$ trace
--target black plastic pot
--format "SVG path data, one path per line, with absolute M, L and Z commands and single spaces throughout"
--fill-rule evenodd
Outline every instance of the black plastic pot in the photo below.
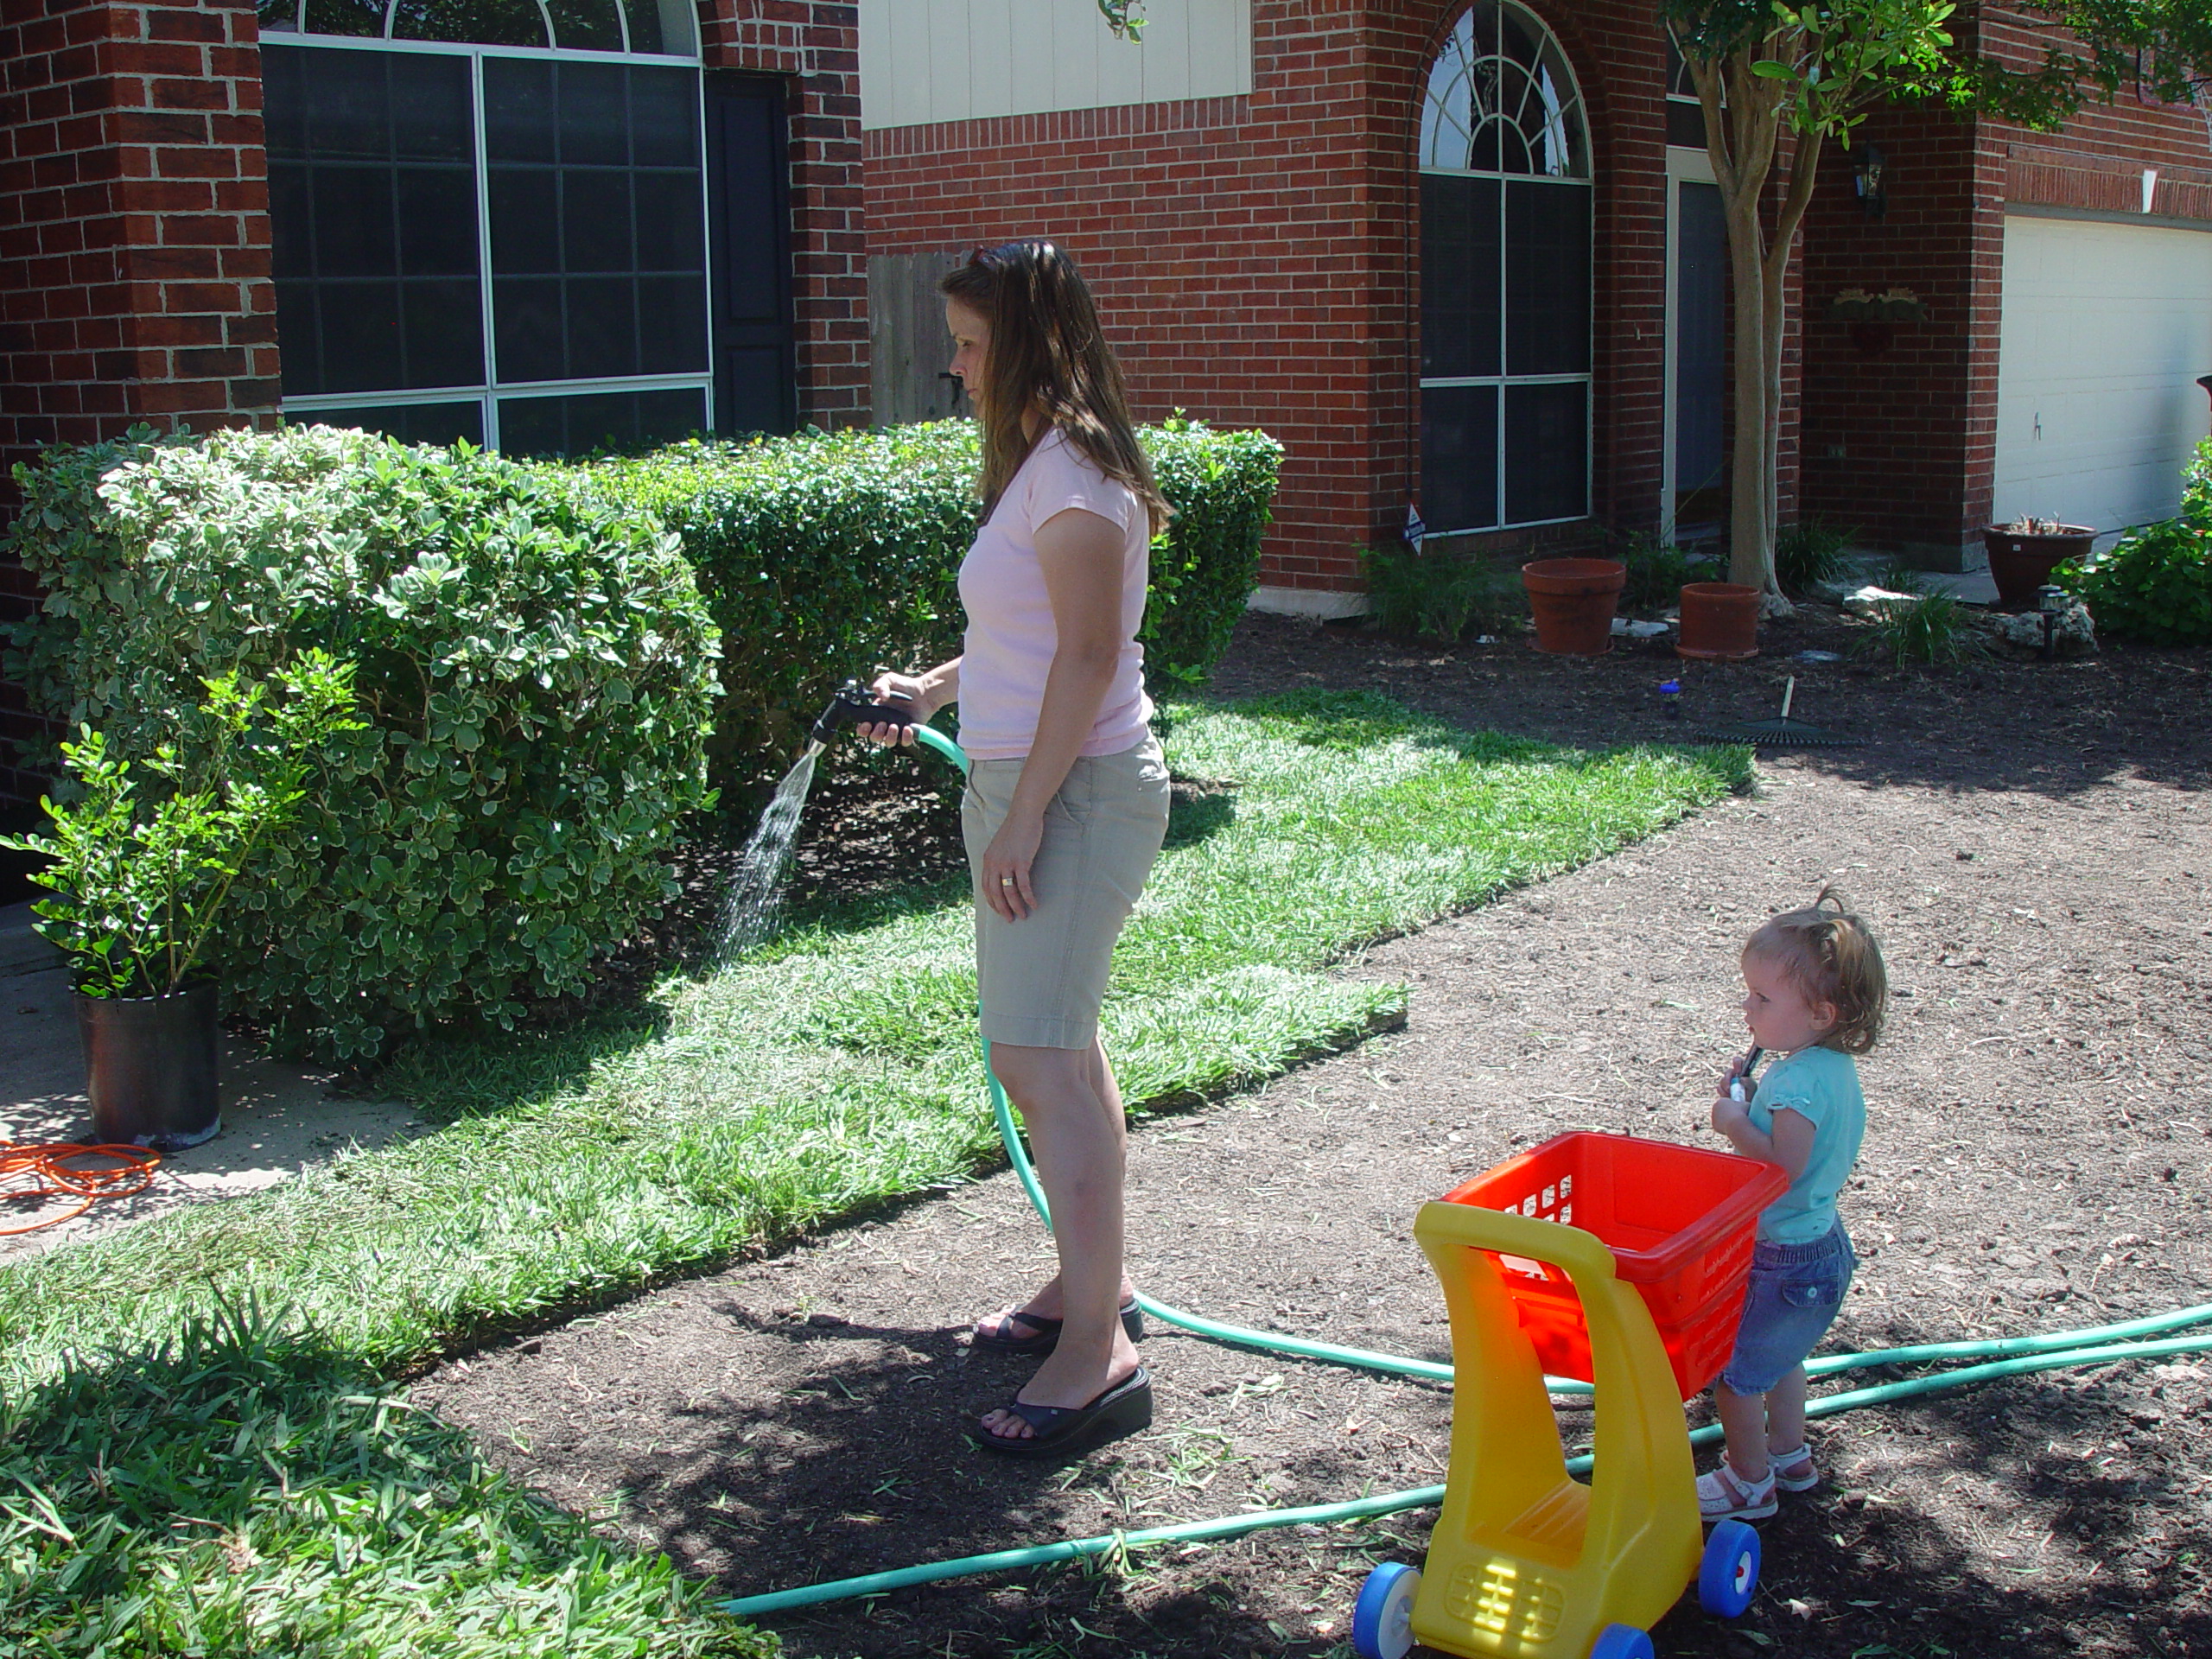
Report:
M 219 1035 L 216 986 L 203 982 L 171 995 L 142 1000 L 74 996 L 97 1138 L 102 1144 L 132 1144 L 171 1152 L 202 1143 L 219 1131 Z

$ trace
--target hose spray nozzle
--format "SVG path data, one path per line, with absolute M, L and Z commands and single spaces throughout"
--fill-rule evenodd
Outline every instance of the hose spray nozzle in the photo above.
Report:
M 913 703 L 902 698 L 879 703 L 856 677 L 844 681 L 810 732 L 813 742 L 826 745 L 845 728 L 861 723 L 903 726 L 914 723 Z

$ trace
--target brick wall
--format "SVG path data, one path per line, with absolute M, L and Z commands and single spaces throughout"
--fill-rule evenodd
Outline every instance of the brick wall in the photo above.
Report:
M 2114 105 L 2091 104 L 2055 133 L 2035 133 L 1999 121 L 1959 122 L 1935 111 L 1878 110 L 1859 135 L 1884 149 L 1891 168 L 1891 205 L 1885 220 L 1866 219 L 1851 195 L 1852 157 L 1833 153 L 1807 232 L 1806 505 L 1860 529 L 1863 540 L 1944 564 L 1976 563 L 1993 498 L 2005 211 L 2012 207 L 2040 207 L 2139 217 L 2144 168 L 2159 169 L 2152 213 L 2169 221 L 2212 221 L 2212 134 L 2200 109 L 2159 105 L 2126 87 Z M 1900 326 L 1886 350 L 1869 358 L 1854 347 L 1848 327 L 1822 316 L 1822 308 L 1840 288 L 1910 286 L 1931 307 L 1928 323 Z M 1969 23 L 1989 54 L 2023 67 L 2039 61 L 2050 31 L 2013 7 L 1992 5 Z
M 0 30 L 0 476 L 44 443 L 111 436 L 137 421 L 206 426 L 266 420 L 274 414 L 276 372 L 255 12 L 245 0 L 10 0 Z M 14 687 L 0 685 L 0 740 L 29 737 L 41 730 Z M 25 614 L 35 595 L 20 567 L 0 564 L 0 621 Z M 13 768 L 14 745 L 0 741 L 0 800 L 35 798 L 39 780 Z
M 854 0 L 700 0 L 706 67 L 784 76 L 789 132 L 799 416 L 802 422 L 829 427 L 865 424 L 868 416 L 867 281 L 856 6 Z
M 85 442 L 118 433 L 137 421 L 200 427 L 273 419 L 277 407 L 277 364 L 256 14 L 251 0 L 10 0 L 0 26 L 0 516 L 6 512 L 6 469 L 48 443 Z M 787 79 L 800 419 L 831 427 L 866 421 L 868 382 L 855 8 L 852 0 L 700 0 L 706 65 Z M 15 687 L 0 683 L 0 803 L 35 798 L 40 781 L 11 767 L 14 740 L 43 733 Z M 35 596 L 21 567 L 0 561 L 0 623 L 26 614 Z
M 1051 234 L 1071 248 L 1094 283 L 1145 419 L 1181 407 L 1219 423 L 1263 425 L 1289 448 L 1262 576 L 1269 586 L 1323 594 L 1358 588 L 1357 549 L 1396 534 L 1419 482 L 1417 120 L 1427 67 L 1464 0 L 1389 5 L 1338 0 L 1255 0 L 1251 95 L 885 130 L 868 133 L 868 245 L 876 252 L 956 248 L 1026 233 Z M 1618 0 L 1573 6 L 1538 4 L 1573 62 L 1588 107 L 1598 168 L 1593 512 L 1600 519 L 1649 525 L 1658 511 L 1664 332 L 1663 45 L 1649 4 Z M 1527 546 L 1537 538 L 1508 531 L 1477 544 Z

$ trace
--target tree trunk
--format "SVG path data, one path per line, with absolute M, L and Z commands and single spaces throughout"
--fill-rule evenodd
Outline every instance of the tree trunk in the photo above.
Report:
M 1771 39 L 1719 62 L 1688 60 L 1705 113 L 1710 152 L 1726 223 L 1732 308 L 1734 431 L 1731 458 L 1730 580 L 1762 589 L 1770 608 L 1788 609 L 1775 575 L 1774 555 L 1778 530 L 1778 454 L 1782 353 L 1786 322 L 1786 276 L 1818 168 L 1820 135 L 1801 137 L 1789 160 L 1784 197 L 1770 240 L 1762 208 L 1781 139 L 1780 95 L 1774 82 L 1752 74 L 1753 63 L 1773 52 Z

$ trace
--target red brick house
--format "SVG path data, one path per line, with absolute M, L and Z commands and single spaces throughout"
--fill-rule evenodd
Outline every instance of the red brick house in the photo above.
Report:
M 1590 541 L 1604 529 L 1711 523 L 1725 436 L 1724 284 L 1697 111 L 1677 98 L 1651 0 L 1156 0 L 1142 46 L 1112 41 L 1089 0 L 6 0 L 0 29 L 0 466 L 141 421 L 200 425 L 310 416 L 543 453 L 677 435 L 906 418 L 945 406 L 930 278 L 975 243 L 1039 230 L 1065 239 L 1098 283 L 1146 413 L 1266 425 L 1290 446 L 1262 602 L 1326 613 L 1358 607 L 1357 547 L 1396 536 L 1416 500 L 1429 527 L 1500 551 Z M 2204 423 L 2194 377 L 2212 371 L 2212 133 L 2203 112 L 2129 97 L 2047 137 L 1916 111 L 1884 112 L 1865 131 L 1885 156 L 1885 218 L 1859 207 L 1851 156 L 1833 153 L 1808 230 L 1783 448 L 1787 499 L 1937 564 L 1956 563 L 1987 518 L 2027 510 L 2116 527 L 2171 511 L 2174 470 Z M 1931 310 L 1870 357 L 1824 307 L 1844 287 L 1909 285 Z M 1993 49 L 2030 54 L 2024 29 L 1993 4 L 1979 27 Z M 26 731 L 21 701 L 0 687 L 0 739 Z M 31 601 L 20 571 L 0 570 L 0 612 Z M 0 798 L 36 788 L 0 753 Z
M 1063 238 L 1101 289 L 1147 415 L 1180 405 L 1222 423 L 1263 424 L 1290 446 L 1262 602 L 1329 614 L 1357 606 L 1357 549 L 1398 535 L 1415 502 L 1427 526 L 1499 551 L 1590 541 L 1599 531 L 1713 522 L 1726 435 L 1725 257 L 1700 123 L 1649 0 L 1160 0 L 1141 47 L 1112 41 L 1089 0 L 861 0 L 868 235 L 879 331 L 945 252 L 1025 232 Z M 2206 427 L 2195 377 L 2212 368 L 2212 117 L 2130 95 L 2048 136 L 1904 109 L 1877 113 L 1853 154 L 1831 148 L 1806 238 L 1781 448 L 1785 518 L 1819 511 L 1936 569 L 1978 561 L 1980 525 L 2024 510 L 2114 529 L 2172 512 L 2182 459 Z M 1910 288 L 1929 313 L 1880 342 L 1827 312 L 1842 289 Z M 2005 6 L 1964 19 L 1992 50 L 2031 60 L 2039 52 Z M 1883 153 L 1883 217 L 1865 211 L 1855 174 L 1872 146 Z
M 308 417 L 363 423 L 405 436 L 554 453 L 709 429 L 733 432 L 865 421 L 868 383 L 855 19 L 849 0 L 5 0 L 0 41 L 0 469 L 51 443 L 112 435 L 136 422 L 210 425 Z M 37 791 L 0 745 L 0 796 L 22 801 Z M 31 599 L 21 569 L 0 569 L 0 607 L 18 614 Z M 0 687 L 0 738 L 28 729 L 20 699 Z

